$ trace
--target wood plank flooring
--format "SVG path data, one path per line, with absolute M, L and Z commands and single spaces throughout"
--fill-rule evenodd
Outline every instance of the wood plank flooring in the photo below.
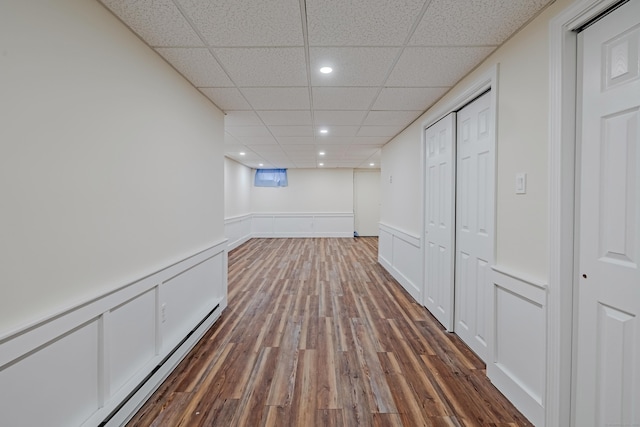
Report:
M 531 425 L 493 386 L 486 377 L 484 364 L 454 335 L 446 333 L 426 309 L 416 303 L 377 262 L 377 238 L 328 239 L 253 239 L 229 253 L 229 305 L 218 321 L 130 422 L 129 426 L 498 426 L 527 426 Z

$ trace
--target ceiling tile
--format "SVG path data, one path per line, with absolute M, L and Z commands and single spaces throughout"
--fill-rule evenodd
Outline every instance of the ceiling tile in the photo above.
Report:
M 267 127 L 263 126 L 239 126 L 233 127 L 225 125 L 225 129 L 228 133 L 232 135 L 241 141 L 240 137 L 266 137 L 271 135 Z
M 316 147 L 313 145 L 305 145 L 293 144 L 291 145 L 282 146 L 282 148 L 286 153 L 291 154 L 298 155 L 307 154 L 311 154 L 315 156 L 317 153 Z
M 209 51 L 207 48 L 157 48 L 156 51 L 161 55 L 193 84 L 197 87 L 231 87 L 234 85 L 229 78 Z
M 349 144 L 353 141 L 354 137 L 340 137 L 326 136 L 328 137 L 318 138 L 316 139 L 317 145 L 345 145 Z
M 249 146 L 267 144 L 276 144 L 277 142 L 270 134 L 269 136 L 244 136 L 236 138 L 242 143 Z
M 225 128 L 231 128 L 245 126 L 260 126 L 264 125 L 256 113 L 252 111 L 227 111 L 224 117 L 224 122 Z
M 374 136 L 362 137 L 358 136 L 353 139 L 352 144 L 359 145 L 376 145 L 380 147 L 385 144 L 390 140 L 390 137 L 384 137 Z
M 499 45 L 541 10 L 551 0 L 505 0 L 483 1 L 477 0 L 469 1 L 432 0 L 422 20 L 416 29 L 409 43 L 411 45 L 427 45 L 431 46 L 442 45 L 450 46 L 455 45 Z
M 310 49 L 311 81 L 314 86 L 379 86 L 383 84 L 401 48 L 367 47 L 317 47 Z M 329 74 L 323 74 L 318 70 L 325 65 L 333 68 L 333 72 Z
M 408 47 L 404 51 L 386 83 L 387 86 L 407 87 L 416 86 L 451 86 L 459 80 L 470 71 L 495 49 L 495 47 Z
M 237 88 L 200 88 L 198 89 L 223 111 L 234 110 L 249 110 L 252 108 Z
M 312 89 L 314 109 L 319 110 L 367 110 L 377 94 L 379 89 L 371 87 L 349 87 L 345 88 L 337 87 L 315 87 Z
M 241 144 L 241 142 L 233 136 L 227 132 L 225 130 L 224 139 L 225 144 L 230 145 L 236 145 Z
M 331 137 L 351 137 L 356 136 L 360 126 L 332 126 L 326 128 L 329 132 L 326 134 L 319 134 L 316 136 L 316 140 L 318 143 L 322 142 L 324 138 Z
M 309 94 L 308 88 L 304 87 L 289 87 L 285 88 L 241 88 L 242 92 L 252 106 L 254 110 L 301 110 L 310 109 Z
M 385 87 L 379 95 L 373 107 L 374 110 L 420 110 L 424 111 L 434 103 L 447 92 L 448 88 L 391 88 Z
M 263 145 L 259 145 L 251 146 L 252 151 L 261 155 L 272 154 L 284 155 L 284 152 L 280 146 L 276 144 L 267 144 Z
M 258 114 L 267 125 L 311 125 L 312 123 L 310 110 L 299 110 L 297 111 L 257 111 Z
M 318 164 L 314 161 L 315 162 L 303 161 L 295 161 L 295 164 L 297 168 L 315 168 L 317 165 Z
M 326 111 L 318 110 L 314 112 L 314 120 L 316 126 L 348 125 L 359 126 L 362 122 L 367 112 L 365 111 Z
M 298 137 L 313 136 L 313 128 L 310 126 L 270 126 L 271 131 L 273 135 L 277 137 L 281 136 Z
M 352 146 L 347 146 L 344 153 L 345 157 L 352 158 L 363 157 L 367 158 L 373 154 L 381 148 L 374 146 Z
M 207 42 L 212 46 L 303 46 L 301 14 L 298 0 L 257 1 L 253 0 L 177 0 L 194 23 Z
M 296 137 L 281 136 L 277 137 L 278 142 L 283 145 L 294 144 L 314 144 L 315 142 L 315 138 L 313 137 Z
M 153 47 L 159 46 L 168 47 L 196 47 L 204 45 L 197 34 L 171 0 L 139 0 L 134 2 L 123 0 L 101 0 L 103 4 L 124 22 L 148 44 Z
M 328 4 L 325 0 L 306 0 L 309 41 L 310 46 L 397 46 L 402 45 L 409 34 L 409 30 L 422 9 L 425 0 L 403 0 L 400 5 L 396 2 L 385 0 L 366 0 L 334 1 Z
M 385 137 L 393 137 L 403 129 L 403 126 L 362 126 L 359 131 L 357 136 L 362 137 L 376 136 Z
M 409 124 L 419 116 L 421 115 L 422 111 L 370 111 L 367 116 L 363 124 L 366 125 L 390 125 L 405 126 Z
M 304 49 L 300 47 L 290 48 L 220 48 L 214 49 L 214 53 L 224 68 L 229 72 L 237 86 L 244 87 L 279 86 L 306 86 L 308 83 Z

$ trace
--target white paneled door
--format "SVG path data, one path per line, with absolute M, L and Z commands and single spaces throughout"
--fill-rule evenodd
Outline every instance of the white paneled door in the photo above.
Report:
M 454 332 L 478 355 L 487 363 L 487 337 L 489 333 L 491 300 L 490 267 L 493 260 L 493 225 L 495 188 L 495 147 L 492 111 L 490 103 L 490 93 L 486 93 L 459 111 L 457 115 L 457 173 L 456 218 L 455 301 L 455 321 Z
M 577 220 L 579 225 L 577 297 L 578 298 L 576 336 L 575 426 L 640 426 L 640 268 L 640 152 L 640 0 L 631 0 L 580 33 L 582 57 L 582 92 L 579 154 L 580 172 L 579 212 Z
M 354 173 L 354 223 L 355 231 L 361 236 L 379 236 L 380 206 L 380 198 L 381 176 L 379 170 L 356 170 Z
M 425 222 L 425 266 L 424 305 L 448 331 L 453 331 L 454 264 L 455 242 L 455 127 L 455 113 L 452 113 L 425 130 L 426 172 Z

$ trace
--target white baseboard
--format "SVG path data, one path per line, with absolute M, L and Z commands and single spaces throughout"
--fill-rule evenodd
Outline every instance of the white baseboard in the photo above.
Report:
M 354 229 L 354 218 L 353 213 L 254 213 L 233 217 L 225 218 L 225 234 L 229 241 L 229 250 L 233 249 L 252 238 L 305 238 L 328 237 L 353 237 Z
M 120 425 L 130 418 L 220 315 L 227 304 L 227 242 L 224 240 L 205 250 L 134 282 L 21 329 L 10 332 L 0 339 L 0 425 L 15 426 L 47 425 L 74 426 L 96 426 L 108 419 L 108 425 Z

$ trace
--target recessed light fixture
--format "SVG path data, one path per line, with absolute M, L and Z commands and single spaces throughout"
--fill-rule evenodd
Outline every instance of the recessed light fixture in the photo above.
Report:
M 328 132 L 328 130 L 326 129 L 320 129 L 320 133 L 325 134 L 329 133 Z
M 263 163 L 259 163 L 260 168 L 261 167 L 265 165 Z
M 326 154 L 324 153 L 326 152 L 323 151 L 319 152 L 320 157 L 321 156 L 324 156 Z
M 368 165 L 372 166 L 375 166 L 375 163 L 371 163 Z
M 239 155 L 242 156 L 246 155 L 246 153 L 244 152 L 240 152 Z
M 326 66 L 322 67 L 321 67 L 319 71 L 324 74 L 328 74 L 332 72 L 334 70 L 330 67 Z
M 324 166 L 324 163 L 319 163 L 319 166 Z

